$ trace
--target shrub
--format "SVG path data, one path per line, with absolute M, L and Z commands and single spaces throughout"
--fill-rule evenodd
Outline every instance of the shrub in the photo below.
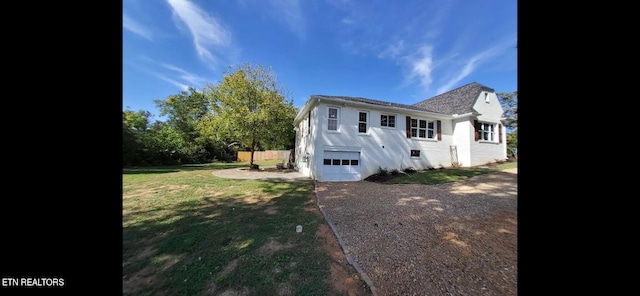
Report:
M 378 169 L 378 175 L 382 176 L 386 176 L 388 174 L 388 170 L 384 168 L 380 167 Z
M 403 170 L 406 173 L 415 173 L 418 171 L 414 168 L 412 167 L 408 167 Z
M 401 173 L 400 172 L 398 169 L 394 169 L 389 172 L 393 175 L 397 175 Z

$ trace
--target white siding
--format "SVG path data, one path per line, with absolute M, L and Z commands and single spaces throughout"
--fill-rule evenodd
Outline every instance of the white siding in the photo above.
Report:
M 482 114 L 479 118 L 479 120 L 484 121 L 499 122 L 500 117 L 503 113 L 503 109 L 498 99 L 496 94 L 492 92 L 488 92 L 482 91 L 473 107 L 476 111 Z M 485 94 L 487 94 L 486 98 L 490 99 L 489 100 L 489 104 L 485 102 Z
M 471 127 L 470 163 L 471 166 L 479 165 L 500 160 L 505 160 L 507 156 L 506 151 L 506 129 L 503 125 L 501 128 L 502 136 L 502 143 L 497 142 L 491 143 L 479 141 L 474 141 L 475 137 L 473 123 L 471 122 Z M 503 109 L 495 93 L 482 91 L 473 108 L 483 115 L 477 117 L 477 121 L 496 124 L 496 129 L 495 133 L 496 137 L 499 136 L 497 125 L 501 124 L 500 117 L 503 113 Z
M 453 122 L 454 129 L 453 136 L 453 141 L 452 145 L 456 146 L 458 162 L 463 166 L 466 167 L 470 166 L 471 162 L 471 144 L 474 140 L 474 134 L 473 123 L 469 121 L 469 117 L 462 119 L 455 119 Z
M 314 178 L 313 167 L 312 165 L 314 152 L 314 147 L 313 143 L 317 129 L 314 123 L 315 109 L 311 110 L 311 119 L 308 115 L 297 125 L 296 138 L 295 154 L 296 153 L 295 163 L 297 170 L 306 176 Z
M 322 181 L 322 170 L 323 152 L 326 147 L 339 151 L 341 146 L 346 151 L 360 148 L 361 180 L 376 173 L 380 167 L 390 170 L 411 167 L 418 169 L 443 166 L 447 167 L 451 166 L 450 146 L 452 142 L 452 127 L 451 120 L 441 120 L 442 141 L 407 138 L 405 130 L 406 126 L 406 115 L 399 111 L 391 112 L 346 105 L 333 105 L 322 102 L 313 109 L 317 111 L 317 122 L 320 128 L 316 132 L 314 163 L 317 168 L 317 180 Z M 328 130 L 328 106 L 340 108 L 338 132 Z M 358 132 L 358 111 L 369 111 L 368 133 L 364 134 Z M 380 126 L 380 114 L 396 115 L 396 127 L 392 128 Z M 413 149 L 422 151 L 420 157 L 412 158 L 409 152 Z M 419 116 L 423 119 L 437 119 L 424 116 Z

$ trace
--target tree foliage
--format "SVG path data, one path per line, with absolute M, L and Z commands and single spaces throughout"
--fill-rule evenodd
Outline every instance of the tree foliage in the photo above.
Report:
M 295 113 L 292 100 L 287 100 L 281 87 L 277 85 L 271 69 L 248 64 L 235 69 L 229 68 L 218 85 L 208 85 L 201 92 L 192 87 L 161 100 L 154 100 L 162 116 L 167 115 L 167 120 L 151 122 L 152 115 L 147 111 L 123 111 L 123 166 L 168 165 L 191 163 L 205 163 L 214 160 L 233 161 L 236 156 L 236 149 L 241 147 L 254 151 L 258 149 L 291 149 L 296 139 L 292 124 Z M 253 152 L 251 162 L 253 166 Z
M 518 138 L 518 131 L 516 128 L 516 130 L 508 134 L 507 135 L 507 146 L 508 154 L 512 155 L 517 159 Z
M 156 106 L 159 108 L 161 116 L 167 115 L 167 121 L 168 127 L 163 127 L 161 136 L 171 136 L 168 140 L 174 144 L 173 150 L 178 151 L 179 159 L 180 163 L 196 163 L 209 162 L 216 151 L 211 142 L 207 141 L 200 133 L 199 126 L 201 120 L 209 111 L 209 101 L 203 92 L 199 92 L 193 87 L 189 87 L 187 91 L 181 91 L 177 94 L 171 95 L 165 100 L 155 100 Z M 182 140 L 179 141 L 174 137 L 178 137 Z
M 145 147 L 145 143 L 144 139 L 146 135 L 151 115 L 148 111 L 141 110 L 137 112 L 134 112 L 130 110 L 123 111 L 122 133 L 123 149 L 123 165 L 135 165 L 141 163 L 144 158 L 143 153 Z
M 507 138 L 507 144 L 508 154 L 513 155 L 517 160 L 517 147 L 518 143 L 517 139 L 518 123 L 518 93 L 519 92 L 515 91 L 511 93 L 498 93 L 497 95 L 502 107 L 504 111 L 504 115 L 506 119 L 504 124 L 508 131 Z
M 504 110 L 504 114 L 506 118 L 505 125 L 509 130 L 513 130 L 517 129 L 518 121 L 518 93 L 519 92 L 515 91 L 511 93 L 498 93 L 497 95 L 500 102 Z
M 154 100 L 157 106 L 161 112 L 161 116 L 167 115 L 168 118 L 167 123 L 171 125 L 180 135 L 185 141 L 190 142 L 194 141 L 201 136 L 197 127 L 203 116 L 209 112 L 209 107 L 208 100 L 203 92 L 198 92 L 194 87 L 189 87 L 187 91 L 182 91 L 177 94 L 169 96 L 166 100 Z
M 254 66 L 248 63 L 235 69 L 230 67 L 225 74 L 221 82 L 216 85 L 207 85 L 205 92 L 210 100 L 210 112 L 200 124 L 200 131 L 205 136 L 217 140 L 237 141 L 251 150 L 251 163 L 253 167 L 253 153 L 260 147 L 270 148 L 279 147 L 291 147 L 291 134 L 294 133 L 292 123 L 295 116 L 295 110 L 292 100 L 286 98 L 283 90 L 278 84 L 271 68 L 266 68 L 261 65 Z

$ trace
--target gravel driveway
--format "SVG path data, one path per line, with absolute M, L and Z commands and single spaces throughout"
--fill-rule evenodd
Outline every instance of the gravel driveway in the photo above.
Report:
M 517 295 L 517 173 L 513 170 L 480 175 L 464 181 L 429 186 L 409 184 L 387 185 L 364 181 L 356 182 L 337 182 L 317 183 L 318 203 L 336 229 L 348 252 L 371 280 L 378 295 Z

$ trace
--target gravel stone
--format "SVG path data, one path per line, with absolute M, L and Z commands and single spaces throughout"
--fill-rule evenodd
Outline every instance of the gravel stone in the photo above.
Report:
M 382 184 L 364 181 L 356 182 L 317 182 L 318 203 L 334 226 L 346 249 L 371 280 L 378 295 L 517 295 L 517 174 L 515 169 L 477 176 L 463 181 L 436 185 L 396 184 Z

